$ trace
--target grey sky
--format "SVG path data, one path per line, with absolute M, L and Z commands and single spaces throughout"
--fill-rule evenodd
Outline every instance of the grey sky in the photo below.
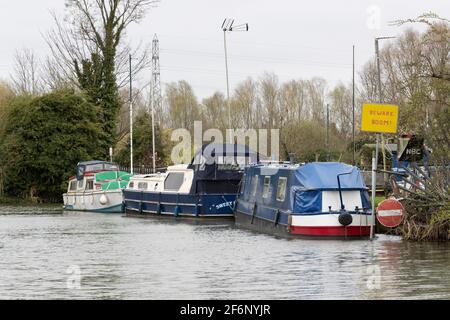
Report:
M 352 62 L 352 45 L 356 44 L 356 62 L 358 70 L 368 59 L 373 57 L 374 46 L 373 37 L 399 34 L 403 28 L 389 27 L 387 22 L 401 18 L 410 18 L 429 11 L 448 17 L 450 10 L 450 1 L 436 0 L 369 1 L 361 0 L 324 0 L 304 1 L 282 0 L 275 1 L 263 0 L 162 0 L 157 8 L 152 9 L 141 24 L 132 26 L 127 33 L 132 44 L 140 41 L 151 42 L 153 34 L 157 33 L 161 43 L 162 82 L 166 83 L 183 79 L 191 83 L 197 96 L 201 99 L 217 90 L 225 92 L 223 37 L 220 26 L 225 17 L 235 18 L 237 22 L 249 22 L 250 32 L 235 32 L 228 35 L 231 88 L 248 76 L 258 78 L 264 71 L 273 72 L 279 76 L 280 81 L 317 76 L 324 77 L 332 86 L 339 81 L 351 82 Z M 0 78 L 7 79 L 12 71 L 13 56 L 16 49 L 25 48 L 33 49 L 41 57 L 45 56 L 47 48 L 41 35 L 53 25 L 49 11 L 64 12 L 64 0 L 0 0 Z M 380 29 L 368 28 L 368 21 L 373 23 L 373 5 L 380 9 Z M 149 78 L 151 73 L 148 69 L 141 77 Z

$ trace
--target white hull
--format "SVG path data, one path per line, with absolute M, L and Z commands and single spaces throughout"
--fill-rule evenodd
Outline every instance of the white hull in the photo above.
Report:
M 67 193 L 63 195 L 64 203 L 64 207 L 66 210 L 83 211 L 115 212 L 122 212 L 122 207 L 123 197 L 121 189 L 115 189 L 117 190 L 101 191 L 75 192 L 71 193 Z
M 339 214 L 332 214 L 326 213 L 321 215 L 311 215 L 307 216 L 297 215 L 292 216 L 292 221 L 291 225 L 301 227 L 335 227 L 342 226 L 339 222 Z M 366 227 L 371 225 L 371 221 L 372 217 L 370 215 L 360 214 L 351 214 L 352 218 L 352 222 L 350 226 L 360 227 L 361 226 Z

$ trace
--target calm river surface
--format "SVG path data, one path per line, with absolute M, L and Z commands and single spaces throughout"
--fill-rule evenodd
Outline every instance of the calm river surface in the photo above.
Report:
M 284 240 L 235 228 L 232 222 L 223 221 L 212 224 L 190 223 L 144 219 L 125 218 L 120 215 L 63 212 L 60 208 L 0 207 L 0 299 L 450 299 L 450 245 L 446 244 L 405 242 L 396 237 L 380 236 L 374 241 Z

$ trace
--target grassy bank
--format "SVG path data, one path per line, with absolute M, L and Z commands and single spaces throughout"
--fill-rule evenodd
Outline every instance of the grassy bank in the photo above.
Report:
M 16 197 L 4 196 L 0 196 L 0 205 L 17 206 L 53 206 L 51 207 L 57 206 L 61 206 L 61 203 L 47 203 L 37 202 L 30 199 L 25 199 Z
M 379 204 L 386 199 L 384 196 L 376 196 L 375 199 L 375 207 L 378 207 Z
M 412 203 L 408 201 L 402 201 L 405 208 L 406 214 L 402 223 L 398 228 L 388 228 L 383 226 L 376 219 L 376 232 L 382 234 L 391 234 L 403 236 L 403 239 L 411 241 L 450 241 L 450 202 L 440 208 L 432 206 L 419 206 L 415 203 Z M 375 206 L 377 207 L 386 197 L 381 196 L 375 198 Z

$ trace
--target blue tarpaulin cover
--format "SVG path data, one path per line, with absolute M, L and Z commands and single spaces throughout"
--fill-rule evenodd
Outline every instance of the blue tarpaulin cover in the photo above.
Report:
M 322 212 L 322 190 L 339 190 L 337 178 L 338 174 L 347 173 L 351 174 L 340 176 L 341 190 L 362 190 L 362 201 L 364 205 L 367 200 L 365 196 L 366 190 L 366 186 L 358 168 L 342 163 L 328 163 L 311 163 L 300 167 L 294 172 L 295 180 L 291 189 L 293 202 L 293 211 L 298 213 L 309 214 Z
M 313 213 L 322 211 L 322 191 L 313 190 L 311 191 L 301 191 L 296 193 L 295 197 L 294 212 L 303 213 Z
M 367 188 L 358 168 L 347 164 L 330 162 L 323 163 L 310 163 L 300 167 L 296 170 L 295 175 L 296 181 L 294 183 L 298 188 L 298 190 L 338 190 L 338 182 L 337 178 L 338 174 L 349 173 L 351 174 L 340 176 L 341 189 L 354 190 Z

